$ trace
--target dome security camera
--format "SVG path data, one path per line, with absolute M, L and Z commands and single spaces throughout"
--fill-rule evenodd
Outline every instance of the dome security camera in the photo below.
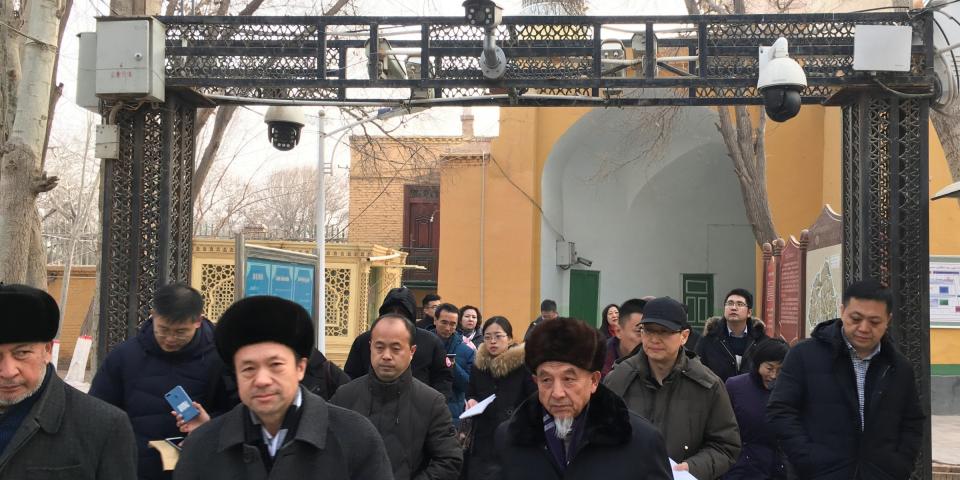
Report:
M 265 115 L 264 120 L 268 127 L 268 139 L 275 148 L 282 151 L 288 151 L 295 147 L 299 142 L 301 129 L 305 124 L 305 119 L 302 108 L 298 106 L 270 106 Z
M 786 38 L 781 37 L 770 47 L 760 47 L 759 62 L 760 66 L 757 87 L 762 95 L 765 109 L 768 117 L 777 122 L 783 122 L 797 115 L 801 106 L 801 93 L 807 85 L 807 79 L 801 66 L 788 56 L 788 43 Z

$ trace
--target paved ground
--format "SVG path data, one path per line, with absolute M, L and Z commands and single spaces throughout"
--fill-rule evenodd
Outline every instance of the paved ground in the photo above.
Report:
M 960 465 L 960 416 L 932 416 L 932 438 L 933 450 L 932 457 L 935 462 L 949 464 Z

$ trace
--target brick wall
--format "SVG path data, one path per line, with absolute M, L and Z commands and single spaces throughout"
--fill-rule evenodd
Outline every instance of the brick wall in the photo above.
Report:
M 348 241 L 352 243 L 372 243 L 394 248 L 402 247 L 404 184 L 398 181 L 388 184 L 389 179 L 351 178 L 349 183 L 350 195 Z

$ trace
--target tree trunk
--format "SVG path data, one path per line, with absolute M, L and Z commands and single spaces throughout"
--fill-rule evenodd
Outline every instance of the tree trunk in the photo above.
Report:
M 0 179 L 0 279 L 12 283 L 27 283 L 39 288 L 46 288 L 45 254 L 41 241 L 40 220 L 36 206 L 36 199 L 38 194 L 53 188 L 55 181 L 49 182 L 41 171 L 42 147 L 47 125 L 52 72 L 56 54 L 56 45 L 62 11 L 60 2 L 56 0 L 31 0 L 25 4 L 27 22 L 24 28 L 25 41 L 23 47 L 22 75 L 31 81 L 19 83 L 16 113 L 7 142 L 3 148 Z
M 43 144 L 41 151 L 41 170 L 45 164 L 49 140 L 52 129 L 54 116 L 57 104 L 63 93 L 63 84 L 56 84 L 59 64 L 59 55 L 55 56 L 53 68 L 51 76 L 51 87 L 48 111 L 48 119 Z M 65 30 L 73 5 L 73 0 L 64 0 L 58 33 L 56 45 L 62 45 L 62 41 Z
M 12 2 L 5 0 L 0 2 L 0 148 L 7 142 L 11 126 L 14 120 L 16 111 L 16 94 L 21 76 L 20 53 L 20 47 L 22 43 L 23 37 L 17 34 L 12 28 L 22 28 L 21 19 L 15 15 Z
M 960 181 L 960 123 L 960 105 L 956 104 L 950 106 L 943 112 L 932 111 L 931 117 L 934 128 L 937 133 L 947 161 L 952 180 L 953 182 Z M 931 193 L 935 192 L 945 185 L 931 185 Z M 956 200 L 960 203 L 960 198 Z

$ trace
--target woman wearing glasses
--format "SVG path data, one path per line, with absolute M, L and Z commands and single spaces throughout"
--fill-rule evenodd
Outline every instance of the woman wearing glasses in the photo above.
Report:
M 479 416 L 473 417 L 472 437 L 465 453 L 465 465 L 461 477 L 468 480 L 500 478 L 494 459 L 494 433 L 498 425 L 509 418 L 517 406 L 538 390 L 524 364 L 524 347 L 514 342 L 511 323 L 503 316 L 494 316 L 484 322 L 482 331 L 483 342 L 478 349 L 467 392 L 467 407 L 471 408 L 491 395 L 496 394 L 495 400 Z

